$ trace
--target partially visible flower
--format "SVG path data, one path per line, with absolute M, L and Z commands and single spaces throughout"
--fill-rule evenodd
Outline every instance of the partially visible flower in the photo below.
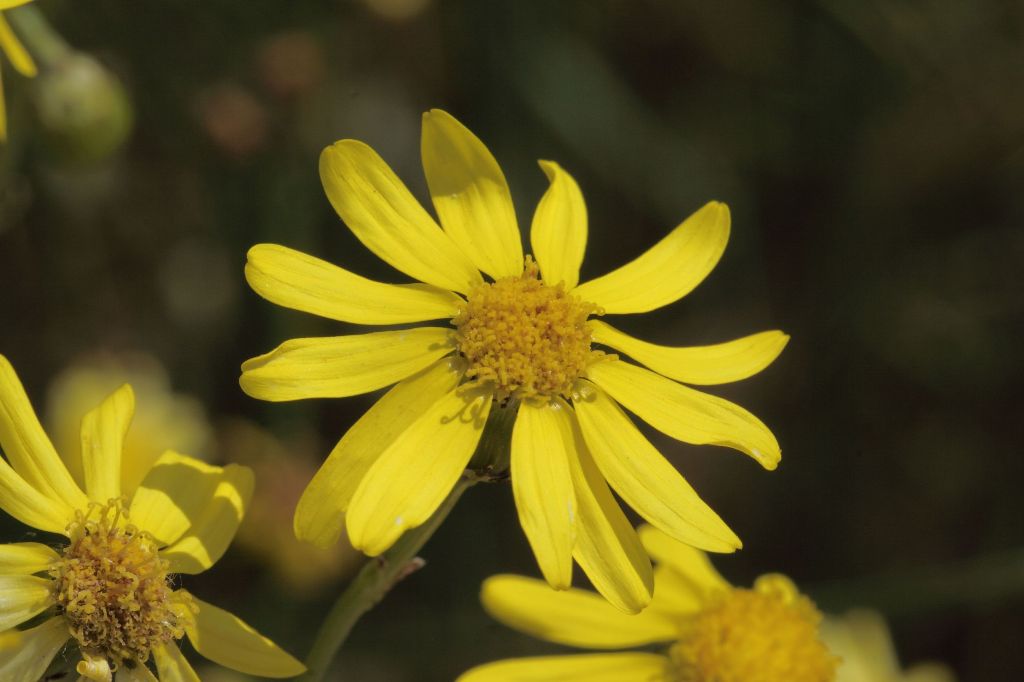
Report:
M 498 575 L 485 580 L 480 597 L 486 610 L 505 625 L 539 638 L 564 645 L 597 650 L 632 649 L 655 646 L 657 653 L 646 651 L 547 656 L 504 660 L 476 667 L 457 678 L 461 682 L 833 682 L 838 661 L 818 636 L 822 617 L 812 602 L 781 574 L 759 576 L 752 589 L 731 587 L 717 572 L 702 552 L 677 542 L 652 527 L 639 530 L 645 547 L 657 562 L 654 597 L 650 607 L 639 615 L 629 616 L 615 610 L 593 593 L 577 589 L 556 593 L 539 580 L 513 575 Z
M 371 325 L 391 325 L 449 318 L 452 326 L 427 326 L 340 337 L 295 339 L 243 364 L 240 385 L 249 396 L 274 401 L 358 395 L 396 384 L 342 438 L 300 499 L 295 518 L 296 535 L 321 547 L 335 543 L 345 525 L 353 545 L 371 556 L 383 553 L 406 531 L 428 520 L 468 467 L 488 418 L 511 424 L 511 482 L 520 521 L 546 580 L 557 589 L 569 588 L 575 559 L 599 591 L 623 611 L 638 612 L 651 600 L 652 566 L 608 485 L 644 518 L 677 539 L 709 551 L 732 552 L 741 541 L 636 427 L 623 407 L 666 434 L 684 442 L 734 447 L 772 470 L 782 456 L 776 438 L 758 418 L 733 403 L 686 386 L 728 383 L 754 375 L 777 358 L 789 337 L 776 330 L 704 347 L 661 347 L 632 337 L 592 316 L 646 312 L 679 301 L 708 275 L 723 253 L 730 230 L 729 208 L 715 201 L 705 205 L 644 254 L 607 275 L 578 284 L 588 230 L 584 199 L 572 176 L 552 161 L 539 162 L 551 182 L 533 217 L 530 238 L 536 260 L 525 257 L 509 188 L 495 159 L 480 140 L 449 114 L 435 109 L 424 115 L 421 150 L 426 179 L 443 230 L 371 147 L 355 140 L 341 140 L 322 152 L 319 171 L 330 202 L 357 238 L 380 258 L 422 283 L 388 284 L 369 280 L 303 253 L 273 244 L 256 245 L 248 254 L 246 278 L 255 291 L 276 304 L 342 321 Z M 593 347 L 594 343 L 629 355 L 649 370 Z
M 828 647 L 843 659 L 835 682 L 955 682 L 955 676 L 946 666 L 933 662 L 918 664 L 904 670 L 900 665 L 888 627 L 882 616 L 876 612 L 868 610 L 853 610 L 840 617 L 827 617 L 822 626 L 822 636 Z
M 29 78 L 35 77 L 38 72 L 35 62 L 16 35 L 2 12 L 24 4 L 27 4 L 33 0 L 0 0 L 0 52 L 4 53 L 15 69 L 22 75 Z M 3 96 L 2 71 L 2 65 L 0 65 L 0 142 L 5 141 L 7 137 L 7 122 L 5 101 Z
M 201 402 L 189 395 L 174 392 L 166 369 L 155 357 L 140 353 L 117 355 L 97 354 L 84 357 L 67 368 L 51 381 L 47 391 L 45 423 L 57 450 L 78 484 L 84 485 L 80 438 L 81 415 L 91 409 L 122 384 L 130 384 L 138 398 L 131 429 L 125 436 L 121 472 L 122 494 L 130 497 L 161 454 L 169 449 L 190 453 L 207 452 L 212 444 L 212 430 Z
M 84 679 L 101 682 L 143 682 L 156 679 L 147 665 L 152 657 L 160 677 L 166 680 L 196 680 L 195 674 L 175 642 L 187 635 L 197 652 L 218 664 L 248 673 L 270 677 L 291 677 L 304 671 L 303 665 L 235 616 L 174 587 L 173 574 L 197 574 L 211 567 L 226 551 L 251 499 L 253 479 L 250 469 L 234 465 L 215 467 L 172 451 L 164 452 L 132 495 L 125 495 L 121 475 L 124 439 L 134 410 L 134 392 L 125 384 L 81 419 L 81 441 L 85 486 L 84 493 L 60 459 L 40 425 L 19 380 L 7 359 L 0 355 L 0 443 L 7 460 L 0 459 L 0 507 L 19 521 L 46 532 L 65 535 L 69 543 L 58 549 L 36 542 L 0 544 L 0 678 L 8 682 L 36 682 L 68 639 L 75 641 L 82 658 L 75 669 Z

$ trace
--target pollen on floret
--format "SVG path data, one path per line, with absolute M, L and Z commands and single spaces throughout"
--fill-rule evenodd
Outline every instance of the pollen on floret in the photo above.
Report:
M 788 579 L 780 575 L 766 575 L 757 580 L 753 589 L 734 589 L 718 597 L 684 626 L 684 634 L 670 652 L 679 682 L 830 682 L 834 680 L 839 659 L 826 648 L 819 637 L 820 613 L 808 598 L 800 594 Z
M 99 665 L 105 659 L 113 670 L 123 665 L 133 666 L 147 661 L 153 648 L 183 636 L 187 625 L 194 616 L 195 607 L 186 593 L 173 591 L 168 577 L 168 562 L 159 556 L 157 546 L 151 537 L 129 523 L 122 500 L 112 500 L 105 505 L 92 504 L 87 511 L 78 511 L 68 530 L 71 542 L 64 551 L 61 559 L 50 571 L 54 579 L 53 588 L 57 607 L 87 660 Z
M 548 286 L 539 277 L 539 269 L 531 257 L 527 255 L 522 276 L 504 278 L 480 285 L 471 291 L 463 308 L 453 320 L 458 350 L 468 363 L 467 379 L 492 386 L 497 400 L 549 397 L 568 394 L 575 381 L 598 352 L 590 350 L 592 333 L 586 319 L 598 309 L 566 291 L 563 285 Z

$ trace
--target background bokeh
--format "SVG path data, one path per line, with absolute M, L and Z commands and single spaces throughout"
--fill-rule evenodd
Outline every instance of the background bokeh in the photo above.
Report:
M 745 406 L 771 424 L 784 449 L 782 466 L 771 474 L 736 452 L 653 439 L 746 542 L 744 551 L 716 562 L 739 585 L 768 570 L 789 573 L 830 611 L 870 605 L 888 615 L 903 660 L 943 659 L 962 680 L 1017 681 L 1024 666 L 1024 513 L 1024 391 L 1024 3 L 1002 0 L 959 3 L 936 0 L 670 1 L 238 0 L 39 1 L 37 5 L 68 43 L 98 59 L 126 87 L 135 124 L 119 152 L 82 153 L 98 130 L 59 128 L 80 106 L 125 107 L 105 89 L 55 97 L 63 74 L 46 73 L 30 82 L 5 72 L 11 138 L 0 153 L 0 343 L 51 426 L 68 416 L 55 380 L 72 366 L 123 373 L 157 365 L 169 390 L 193 400 L 204 458 L 248 462 L 258 468 L 257 504 L 239 542 L 215 570 L 188 580 L 187 587 L 242 616 L 303 657 L 320 619 L 361 560 L 346 550 L 315 557 L 288 534 L 294 501 L 320 460 L 375 396 L 280 405 L 249 400 L 236 386 L 240 362 L 294 336 L 348 333 L 356 328 L 277 308 L 248 291 L 241 273 L 247 247 L 266 240 L 298 248 L 375 279 L 402 281 L 349 235 L 319 188 L 317 156 L 324 145 L 348 136 L 372 144 L 422 200 L 427 198 L 418 156 L 420 112 L 436 106 L 455 114 L 486 142 L 506 171 L 523 227 L 547 183 L 535 159 L 555 158 L 578 179 L 588 203 L 591 234 L 582 278 L 594 277 L 637 255 L 710 198 L 732 207 L 733 235 L 721 264 L 692 295 L 665 310 L 620 322 L 627 331 L 668 345 L 709 343 L 777 327 L 793 335 L 784 355 L 761 376 L 714 391 Z M 495 572 L 536 573 L 506 484 L 472 488 L 424 552 L 428 566 L 403 582 L 360 623 L 338 661 L 337 679 L 390 682 L 449 680 L 472 665 L 503 656 L 558 650 L 509 631 L 485 617 L 475 597 L 480 580 Z M 27 531 L 4 519 L 3 540 L 25 539 Z

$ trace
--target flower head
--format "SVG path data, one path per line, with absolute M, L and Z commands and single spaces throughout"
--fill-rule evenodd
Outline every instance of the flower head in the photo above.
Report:
M 658 563 L 655 582 L 656 592 L 650 607 L 641 615 L 629 616 L 616 611 L 591 592 L 576 589 L 556 594 L 538 580 L 512 575 L 494 576 L 483 583 L 481 600 L 490 614 L 507 625 L 531 635 L 560 644 L 596 650 L 625 649 L 654 645 L 661 648 L 660 653 L 626 652 L 511 659 L 478 666 L 461 676 L 458 682 L 504 682 L 520 680 L 572 682 L 597 679 L 642 680 L 649 682 L 833 682 L 839 660 L 825 647 L 818 633 L 821 616 L 811 601 L 800 593 L 789 579 L 776 573 L 759 577 L 751 589 L 732 587 L 718 574 L 703 553 L 676 541 L 648 526 L 640 531 L 645 546 Z
M 76 669 L 86 679 L 98 681 L 155 679 L 147 666 L 152 657 L 159 675 L 173 680 L 195 677 L 175 642 L 187 635 L 198 653 L 222 665 L 253 674 L 271 677 L 290 677 L 302 672 L 304 666 L 236 617 L 174 586 L 173 574 L 197 574 L 211 567 L 225 553 L 245 512 L 254 487 L 250 469 L 237 466 L 216 467 L 169 450 L 159 457 L 139 486 L 126 495 L 122 464 L 125 437 L 134 411 L 134 393 L 128 384 L 118 389 L 82 419 L 81 436 L 84 487 L 69 473 L 40 425 L 15 372 L 6 359 L 0 355 L 0 445 L 7 460 L 0 459 L 0 507 L 16 519 L 43 531 L 64 535 L 68 543 L 59 548 L 33 542 L 0 545 L 0 679 L 32 682 L 41 676 L 58 650 L 71 639 L 83 656 Z
M 740 449 L 771 470 L 781 457 L 778 443 L 765 425 L 743 408 L 680 383 L 717 384 L 749 377 L 770 364 L 789 338 L 780 332 L 766 332 L 718 345 L 685 348 L 657 346 L 631 337 L 595 316 L 644 312 L 675 302 L 699 284 L 720 258 L 729 234 L 729 211 L 722 203 L 710 202 L 643 255 L 607 275 L 579 285 L 579 271 L 587 238 L 587 216 L 582 194 L 572 177 L 554 162 L 539 162 L 550 183 L 534 214 L 530 234 L 533 256 L 524 256 L 510 192 L 498 164 L 480 140 L 446 112 L 433 110 L 423 117 L 422 162 L 440 227 L 371 147 L 354 140 L 341 140 L 322 152 L 319 169 L 327 195 L 340 217 L 369 250 L 419 283 L 387 284 L 367 279 L 310 256 L 279 245 L 260 244 L 250 249 L 245 275 L 255 291 L 274 303 L 341 321 L 385 326 L 449 318 L 451 326 L 425 326 L 348 336 L 292 340 L 242 365 L 241 387 L 253 397 L 275 401 L 357 395 L 395 384 L 343 437 L 300 499 L 295 518 L 296 535 L 323 547 L 335 543 L 344 525 L 354 546 L 373 556 L 386 551 L 406 530 L 426 522 L 466 469 L 489 416 L 512 416 L 510 474 L 519 517 L 545 578 L 556 588 L 568 588 L 575 558 L 601 593 L 622 609 L 636 613 L 650 601 L 652 570 L 635 534 L 613 497 L 607 483 L 644 518 L 673 537 L 710 551 L 729 552 L 741 546 L 738 538 L 637 429 L 620 404 L 663 433 L 688 443 L 721 445 Z M 619 359 L 617 350 L 651 369 Z
M 33 0 L 0 0 L 0 50 L 10 61 L 15 70 L 25 77 L 31 78 L 37 75 L 38 70 L 34 61 L 17 36 L 1 11 L 27 4 Z M 0 78 L 0 142 L 5 141 L 7 136 L 7 126 L 6 109 L 2 89 L 2 78 Z

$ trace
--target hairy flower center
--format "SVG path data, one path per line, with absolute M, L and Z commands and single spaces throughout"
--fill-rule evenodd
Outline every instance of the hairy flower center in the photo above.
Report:
M 479 285 L 469 295 L 465 307 L 454 319 L 458 349 L 468 362 L 467 378 L 493 385 L 498 400 L 567 394 L 576 378 L 582 373 L 593 353 L 590 348 L 591 331 L 585 320 L 597 309 L 565 291 L 562 285 L 548 286 L 539 279 L 537 266 L 528 255 L 522 275 Z
M 701 612 L 685 629 L 685 633 L 671 653 L 677 668 L 679 682 L 830 682 L 835 679 L 838 658 L 831 654 L 819 639 L 818 631 L 821 615 L 810 600 L 798 593 L 790 581 L 783 576 L 769 575 L 758 579 L 753 590 L 735 589 Z
M 52 570 L 56 602 L 68 625 L 70 631 L 83 651 L 104 657 L 116 668 L 122 664 L 144 663 L 149 657 L 152 648 L 184 636 L 184 627 L 192 617 L 192 605 L 186 593 L 173 593 L 168 578 L 168 562 L 157 555 L 157 547 L 149 536 L 128 523 L 122 501 L 115 500 L 103 506 L 92 506 L 84 513 L 79 511 L 69 528 L 71 543 L 64 551 L 62 559 Z

